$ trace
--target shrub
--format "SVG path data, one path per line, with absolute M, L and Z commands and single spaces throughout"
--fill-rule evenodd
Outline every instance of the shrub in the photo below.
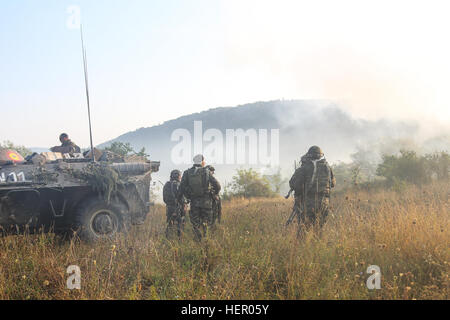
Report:
M 419 156 L 413 151 L 402 150 L 399 155 L 382 155 L 382 161 L 378 166 L 377 171 L 377 175 L 381 176 L 387 179 L 388 184 L 392 186 L 400 181 L 404 181 L 409 183 L 413 183 L 419 185 L 427 182 L 431 179 L 428 174 L 426 157 Z
M 246 198 L 259 197 L 273 197 L 277 195 L 276 191 L 272 190 L 270 182 L 267 177 L 263 177 L 257 172 L 251 168 L 247 170 L 245 169 L 237 169 L 237 174 L 233 176 L 233 180 L 230 186 L 229 186 L 231 190 L 226 189 L 226 197 L 242 197 Z

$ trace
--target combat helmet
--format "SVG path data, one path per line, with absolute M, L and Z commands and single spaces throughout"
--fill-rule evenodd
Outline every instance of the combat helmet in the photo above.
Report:
M 68 138 L 68 134 L 66 133 L 62 133 L 61 135 L 60 133 L 59 140 L 62 142 L 64 142 L 64 139 L 67 138 Z
M 179 170 L 172 170 L 170 174 L 170 179 L 173 180 L 178 180 L 178 179 L 181 175 L 181 171 Z
M 307 154 L 312 158 L 315 159 L 320 159 L 324 155 L 320 147 L 316 146 L 311 146 L 313 147 L 310 147 Z

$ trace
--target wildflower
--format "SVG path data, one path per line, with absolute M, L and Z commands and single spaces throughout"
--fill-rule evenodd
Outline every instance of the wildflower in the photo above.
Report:
M 402 273 L 400 273 L 399 276 L 402 277 L 405 275 Z
M 93 264 L 96 265 L 96 260 L 93 260 Z
M 113 252 L 116 248 L 116 245 L 112 245 L 111 249 Z
M 47 280 L 46 279 L 43 283 L 44 286 L 48 286 L 49 285 L 49 281 Z
M 411 287 L 407 286 L 406 289 L 408 291 L 412 289 Z
M 15 259 L 15 263 L 18 263 L 19 261 L 19 259 Z
M 22 279 L 26 279 L 27 278 L 25 274 L 24 276 L 23 274 Z

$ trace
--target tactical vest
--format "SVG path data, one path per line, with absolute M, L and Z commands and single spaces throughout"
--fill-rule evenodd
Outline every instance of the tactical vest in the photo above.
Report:
M 188 175 L 187 179 L 187 183 L 189 191 L 189 197 L 195 198 L 202 197 L 208 195 L 210 190 L 209 181 L 209 170 L 206 168 L 198 167 L 194 167 L 189 169 L 187 173 Z

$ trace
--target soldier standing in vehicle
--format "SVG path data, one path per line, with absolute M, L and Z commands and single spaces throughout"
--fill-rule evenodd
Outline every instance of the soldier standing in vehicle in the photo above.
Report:
M 61 146 L 56 146 L 49 149 L 53 152 L 68 153 L 68 154 L 79 153 L 81 152 L 81 150 L 75 143 L 70 140 L 68 134 L 64 133 L 62 133 L 59 137 L 60 142 L 61 140 Z
M 208 227 L 211 227 L 213 222 L 212 199 L 211 195 L 218 194 L 221 188 L 220 184 L 205 165 L 205 161 L 203 155 L 199 154 L 194 157 L 194 166 L 184 172 L 181 180 L 178 197 L 179 201 L 183 195 L 190 201 L 190 220 L 192 224 L 196 241 L 200 241 L 207 233 Z
M 221 224 L 221 220 L 222 208 L 221 199 L 219 193 L 214 190 L 211 192 L 212 204 L 213 220 L 212 225 L 214 226 L 216 225 L 216 221 Z M 205 167 L 208 168 L 211 174 L 214 175 L 215 173 L 215 169 L 213 166 L 209 165 Z
M 318 146 L 312 146 L 308 151 L 308 153 L 301 158 L 302 162 L 301 167 L 296 170 L 289 182 L 290 186 L 295 192 L 295 208 L 301 213 L 299 222 L 298 236 L 303 236 L 304 233 L 312 227 L 321 228 L 324 224 L 329 213 L 329 204 L 331 188 L 335 187 L 336 181 L 333 172 L 331 168 L 326 160 L 322 151 Z
M 179 201 L 177 197 L 180 183 L 181 179 L 181 171 L 177 170 L 173 170 L 170 175 L 170 181 L 166 182 L 163 188 L 163 200 L 166 205 L 166 211 L 167 223 L 166 232 L 166 236 L 168 239 L 176 227 L 178 238 L 181 238 L 182 232 L 184 228 L 185 214 L 185 205 L 186 207 L 184 196 Z

